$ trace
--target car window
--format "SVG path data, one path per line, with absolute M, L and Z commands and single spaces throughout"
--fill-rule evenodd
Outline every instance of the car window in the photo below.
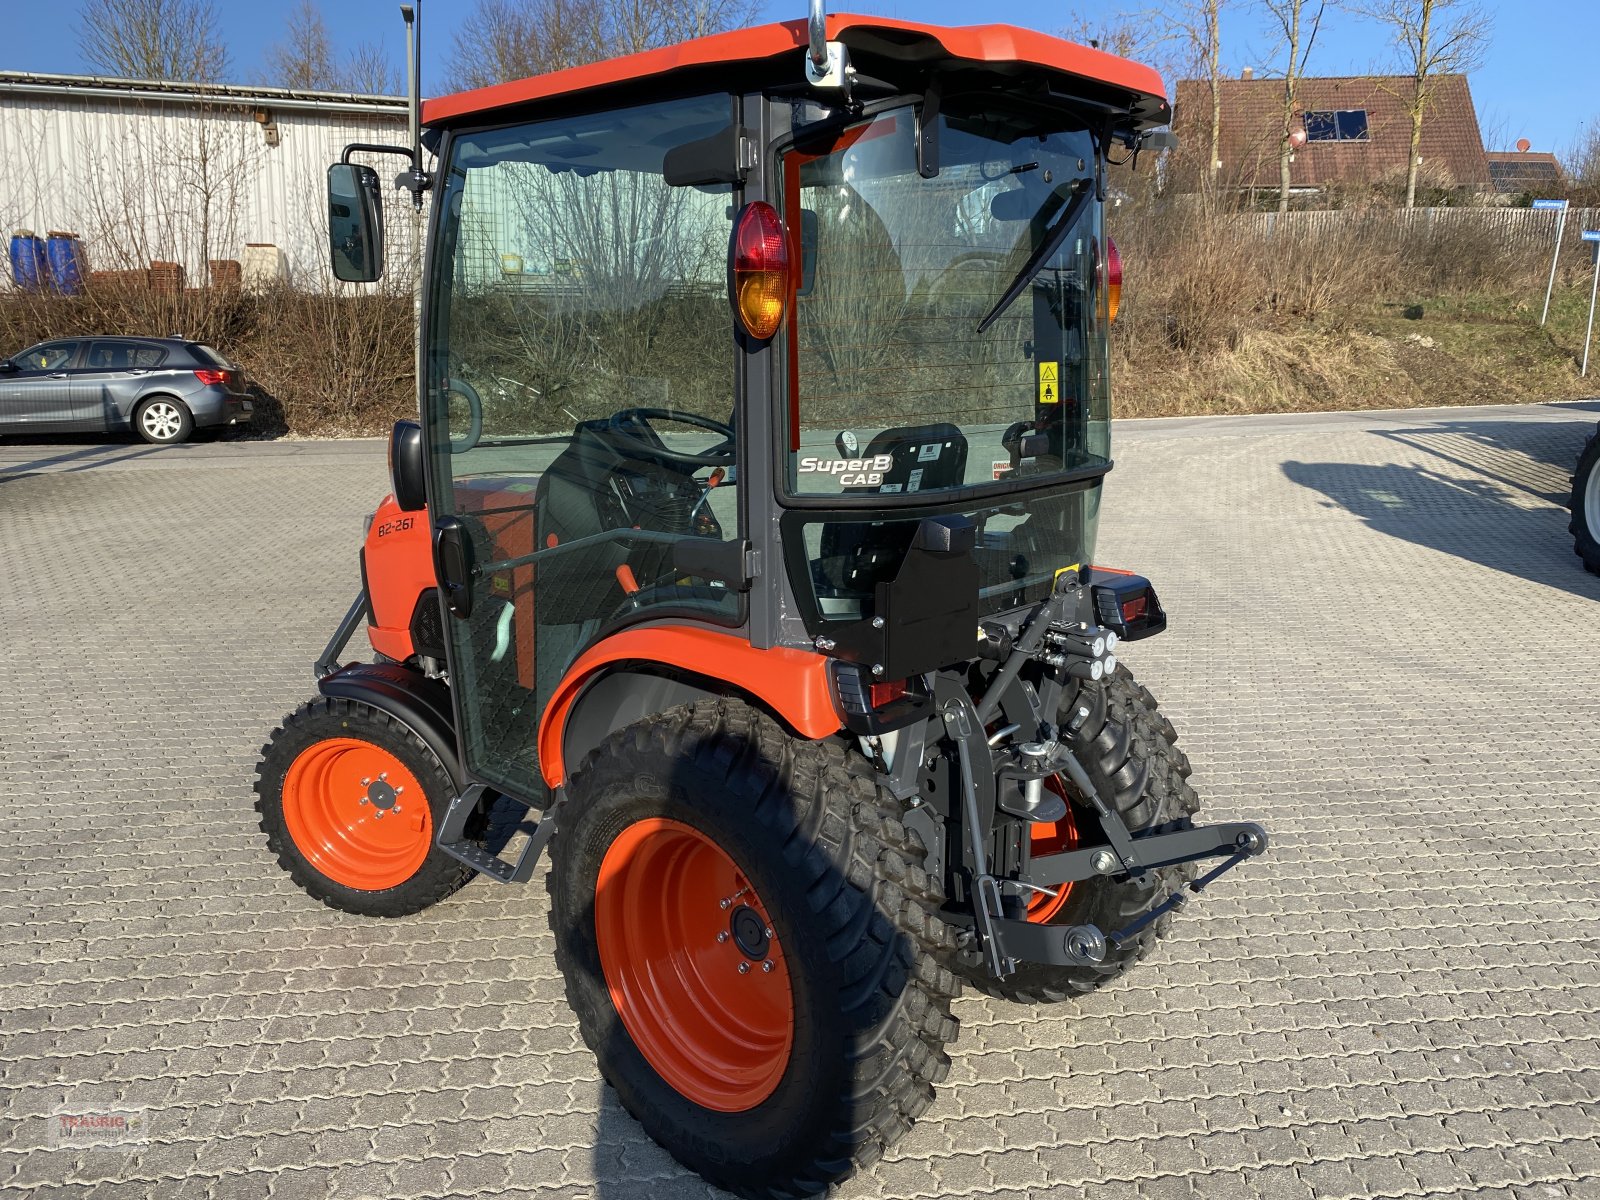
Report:
M 70 364 L 77 354 L 79 343 L 75 341 L 42 344 L 25 351 L 13 360 L 23 371 L 44 372 L 63 370 Z
M 200 344 L 192 344 L 189 348 L 196 357 L 203 361 L 208 361 L 222 368 L 228 368 L 233 365 L 216 350 L 206 345 Z
M 152 369 L 166 358 L 166 350 L 161 347 L 129 342 L 105 341 L 91 342 L 86 363 L 87 369 L 106 370 Z

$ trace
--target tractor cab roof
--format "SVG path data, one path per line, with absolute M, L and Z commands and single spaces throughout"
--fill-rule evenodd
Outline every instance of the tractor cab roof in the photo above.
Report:
M 1038 32 L 1007 25 L 947 27 L 838 13 L 827 18 L 827 38 L 845 44 L 860 74 L 909 90 L 922 87 L 933 70 L 975 72 L 1004 79 L 1031 76 L 1059 94 L 1085 99 L 1119 116 L 1119 124 L 1142 128 L 1168 123 L 1171 115 L 1159 74 L 1147 66 Z M 801 83 L 808 28 L 802 19 L 727 32 L 637 54 L 428 100 L 423 109 L 424 124 L 437 127 L 490 120 L 514 108 L 525 118 L 545 109 L 569 109 L 576 96 L 588 107 L 607 107 L 697 83 L 744 91 Z

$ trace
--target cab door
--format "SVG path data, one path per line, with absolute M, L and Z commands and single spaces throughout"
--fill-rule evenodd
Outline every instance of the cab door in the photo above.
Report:
M 458 726 L 467 767 L 479 779 L 537 805 L 547 794 L 535 739 L 543 709 L 578 655 L 619 630 L 661 619 L 737 628 L 745 619 L 745 594 L 703 561 L 686 567 L 681 542 L 722 549 L 728 562 L 743 562 L 736 433 L 732 425 L 736 350 L 725 289 L 733 186 L 673 187 L 664 182 L 664 160 L 671 149 L 729 128 L 734 102 L 725 94 L 456 135 L 446 150 L 427 313 L 424 418 L 430 453 L 429 485 Z

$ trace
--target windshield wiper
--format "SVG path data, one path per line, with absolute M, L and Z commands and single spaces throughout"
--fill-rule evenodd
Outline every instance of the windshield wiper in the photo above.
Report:
M 1077 189 L 1055 225 L 1025 263 L 1007 290 L 977 326 L 977 332 L 982 333 L 1005 312 L 1047 262 L 1057 252 L 1093 195 L 1092 181 L 1086 178 L 1077 181 Z

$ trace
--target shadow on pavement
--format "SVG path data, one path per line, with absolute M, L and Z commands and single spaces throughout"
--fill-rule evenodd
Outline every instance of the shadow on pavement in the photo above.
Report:
M 171 448 L 144 445 L 108 444 L 102 442 L 79 449 L 64 449 L 59 437 L 37 441 L 38 449 L 46 456 L 18 462 L 0 461 L 0 482 L 8 482 L 42 473 L 69 473 L 90 470 L 113 463 L 139 458 Z M 9 444 L 27 446 L 33 439 L 12 439 Z M 77 465 L 61 466 L 69 462 Z
M 1528 580 L 1600 600 L 1600 588 L 1574 555 L 1568 529 L 1571 473 L 1581 447 L 1595 427 L 1593 420 L 1552 423 L 1459 421 L 1414 429 L 1377 431 L 1381 436 L 1438 459 L 1440 470 L 1425 465 L 1285 462 L 1281 469 L 1292 482 L 1319 492 L 1375 530 Z

